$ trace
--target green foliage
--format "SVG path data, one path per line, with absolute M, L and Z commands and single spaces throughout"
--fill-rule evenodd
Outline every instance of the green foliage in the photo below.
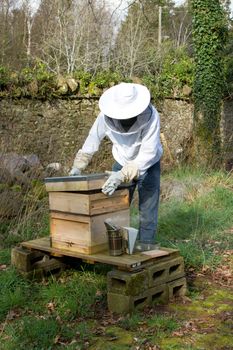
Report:
M 109 87 L 113 84 L 114 85 L 118 83 L 123 80 L 123 79 L 122 75 L 118 72 L 110 71 L 100 71 L 96 72 L 93 76 L 90 72 L 82 71 L 78 71 L 74 72 L 73 77 L 79 81 L 80 87 L 80 93 L 83 94 L 87 93 L 87 92 L 91 95 L 99 95 L 101 94 L 99 90 L 101 87 L 101 89 Z
M 93 80 L 97 87 L 102 88 L 108 87 L 109 86 L 112 84 L 117 84 L 123 79 L 122 75 L 118 72 L 104 71 L 100 71 L 102 72 L 97 72 L 97 73 L 93 78 Z
M 10 73 L 7 67 L 1 66 L 0 67 L 0 89 L 2 89 L 6 87 L 8 82 L 9 82 L 10 77 Z
M 54 74 L 50 72 L 45 64 L 39 61 L 37 61 L 33 67 L 26 67 L 22 69 L 19 73 L 19 83 L 22 85 L 29 83 L 35 80 L 40 83 L 40 82 L 44 82 L 53 80 L 54 76 Z
M 6 67 L 0 67 L 0 89 L 2 89 L 2 95 L 8 95 L 20 97 L 21 96 L 50 96 L 54 92 L 55 86 L 55 75 L 48 70 L 46 65 L 40 61 L 36 61 L 34 66 L 28 66 L 16 72 L 8 70 Z
M 175 50 L 174 49 L 170 49 L 162 61 L 161 65 L 161 69 L 160 73 L 153 75 L 148 75 L 143 77 L 143 82 L 150 90 L 154 99 L 158 99 L 166 97 L 184 97 L 182 89 L 184 85 L 188 85 L 191 89 L 193 85 L 193 75 L 194 67 L 193 60 L 187 53 L 186 48 L 180 48 Z
M 177 90 L 182 94 L 181 90 L 184 85 L 188 85 L 192 88 L 193 80 L 193 62 L 192 58 L 187 55 L 185 48 L 181 48 L 169 53 L 169 54 L 165 59 L 162 67 L 162 71 L 158 79 L 161 81 L 161 86 L 164 87 L 164 93 L 165 95 L 173 93 Z
M 207 157 L 211 163 L 217 155 L 220 156 L 221 149 L 220 134 L 220 115 L 221 101 L 224 89 L 224 74 L 223 55 L 227 32 L 226 21 L 223 10 L 220 5 L 219 1 L 205 0 L 192 0 L 193 18 L 193 40 L 195 52 L 195 73 L 194 86 L 195 108 L 195 133 L 203 145 L 208 151 Z
M 89 72 L 81 70 L 80 70 L 73 72 L 73 77 L 79 81 L 79 88 L 80 94 L 84 94 L 87 93 L 88 89 L 88 85 L 89 85 L 92 79 L 92 74 Z
M 144 84 L 148 86 L 154 99 L 160 99 L 169 96 L 183 96 L 182 88 L 186 84 L 192 87 L 193 75 L 193 64 L 192 60 L 187 53 L 185 48 L 173 49 L 169 46 L 163 59 L 159 60 L 160 71 L 156 74 L 152 73 L 139 77 Z M 2 69 L 2 84 L 3 94 L 17 96 L 42 96 L 44 97 L 57 96 L 56 76 L 49 71 L 46 65 L 39 61 L 32 67 L 26 67 L 18 72 L 9 72 L 9 75 L 6 70 Z M 78 90 L 79 95 L 100 96 L 104 88 L 108 88 L 123 81 L 128 82 L 133 82 L 131 78 L 123 76 L 119 71 L 112 71 L 108 70 L 98 71 L 94 73 L 88 71 L 78 70 L 73 73 L 72 77 L 78 82 L 79 86 Z M 1 69 L 0 71 L 0 84 L 1 82 Z

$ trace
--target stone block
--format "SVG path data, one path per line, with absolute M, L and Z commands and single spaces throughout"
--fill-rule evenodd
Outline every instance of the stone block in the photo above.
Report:
M 167 283 L 169 292 L 169 300 L 176 297 L 181 297 L 186 295 L 187 289 L 187 285 L 186 278 L 184 277 Z
M 136 272 L 129 272 L 117 270 L 113 270 L 108 273 L 107 277 L 107 281 L 108 291 L 114 293 L 116 293 L 128 296 L 137 296 L 143 293 L 147 290 L 149 286 L 148 281 L 148 274 L 146 270 L 144 270 Z

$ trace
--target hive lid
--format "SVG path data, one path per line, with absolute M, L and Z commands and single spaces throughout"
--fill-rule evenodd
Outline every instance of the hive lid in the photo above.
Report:
M 98 174 L 93 174 L 73 176 L 55 177 L 49 177 L 44 179 L 45 184 L 47 192 L 54 191 L 81 191 L 100 190 L 105 182 L 109 176 L 105 173 L 100 173 Z
M 54 177 L 48 177 L 44 179 L 45 183 L 64 182 L 72 182 L 85 181 L 89 181 L 99 179 L 104 179 L 109 176 L 105 173 L 99 173 L 95 174 L 91 174 L 83 175 L 72 176 Z

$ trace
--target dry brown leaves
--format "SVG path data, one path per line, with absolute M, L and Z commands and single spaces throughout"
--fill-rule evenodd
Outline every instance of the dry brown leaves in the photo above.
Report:
M 211 323 L 205 319 L 196 319 L 189 320 L 184 323 L 182 327 L 178 330 L 173 332 L 172 335 L 174 336 L 181 337 L 185 336 L 189 334 L 198 333 L 207 334 L 213 331 L 214 326 L 215 327 L 214 323 Z M 208 322 L 208 326 L 206 325 Z
M 223 286 L 233 288 L 233 250 L 227 250 L 226 252 L 225 250 L 223 257 L 223 261 L 221 265 L 212 273 L 212 277 L 215 282 Z

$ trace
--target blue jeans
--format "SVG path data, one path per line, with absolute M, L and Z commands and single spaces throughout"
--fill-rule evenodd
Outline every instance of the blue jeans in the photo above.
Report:
M 129 189 L 130 193 L 130 202 L 131 202 L 134 192 L 137 186 L 139 198 L 139 238 L 140 242 L 147 243 L 155 243 L 156 232 L 157 228 L 158 218 L 158 213 L 160 190 L 160 160 L 146 171 L 146 173 L 142 175 L 136 180 L 132 181 L 131 185 Z M 113 171 L 117 171 L 121 170 L 122 166 L 116 162 L 112 168 Z

